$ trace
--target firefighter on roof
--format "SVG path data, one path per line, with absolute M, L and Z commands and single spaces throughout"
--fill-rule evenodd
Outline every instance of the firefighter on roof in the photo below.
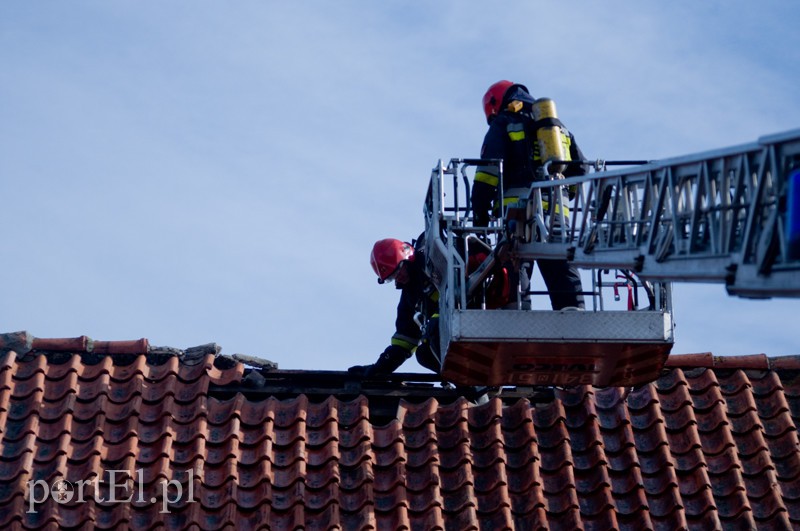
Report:
M 370 258 L 371 265 L 378 277 L 378 283 L 394 282 L 397 289 L 401 290 L 400 300 L 397 307 L 395 330 L 389 345 L 374 364 L 349 367 L 349 372 L 367 376 L 392 373 L 414 353 L 420 365 L 437 373 L 441 370 L 441 364 L 432 347 L 438 351 L 438 292 L 427 276 L 424 269 L 422 236 L 412 244 L 391 238 L 378 241 L 373 247 Z
M 535 100 L 524 85 L 503 80 L 492 85 L 483 97 L 483 106 L 489 129 L 485 137 L 481 152 L 481 159 L 503 159 L 503 188 L 505 192 L 511 189 L 530 187 L 533 181 L 551 178 L 544 174 L 543 166 L 548 157 L 544 150 L 552 150 L 559 154 L 553 159 L 566 161 L 585 160 L 572 135 L 555 116 L 555 107 L 550 99 Z M 549 293 L 553 310 L 585 308 L 580 276 L 576 268 L 564 260 L 539 260 L 538 264 Z M 477 167 L 472 190 L 472 204 L 475 226 L 488 226 L 492 212 L 499 214 L 501 205 L 494 204 L 498 196 L 497 190 L 500 184 L 499 169 L 495 164 Z M 579 165 L 559 166 L 554 164 L 553 169 L 563 171 L 564 176 L 584 175 L 585 169 Z M 519 199 L 507 195 L 503 198 L 506 204 Z M 528 264 L 524 268 L 529 279 L 533 264 Z M 557 208 L 556 201 L 549 201 L 545 208 Z M 568 205 L 565 196 L 562 205 Z

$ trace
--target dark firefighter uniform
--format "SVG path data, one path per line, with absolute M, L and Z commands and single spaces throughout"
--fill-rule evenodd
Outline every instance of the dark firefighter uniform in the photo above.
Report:
M 536 180 L 544 179 L 544 175 L 536 171 L 543 165 L 536 140 L 536 125 L 530 113 L 534 98 L 520 85 L 513 85 L 507 91 L 499 113 L 492 119 L 481 150 L 481 159 L 503 159 L 503 189 L 526 188 Z M 568 307 L 584 308 L 580 276 L 576 268 L 564 260 L 539 260 L 538 265 L 550 296 L 552 308 L 556 310 Z M 496 203 L 500 183 L 499 170 L 495 164 L 477 167 L 472 192 L 472 205 L 475 226 L 488 226 L 491 211 L 498 215 L 502 206 Z M 585 160 L 572 135 L 562 126 L 562 142 L 571 160 Z M 585 169 L 579 165 L 568 165 L 564 176 L 585 175 Z M 508 102 L 520 101 L 523 105 L 519 113 L 506 109 Z M 504 197 L 506 203 L 517 201 L 517 197 Z M 543 197 L 543 202 L 547 202 L 549 198 Z M 562 204 L 568 204 L 565 199 Z
M 396 281 L 396 286 L 401 292 L 396 314 L 395 331 L 388 346 L 373 365 L 350 367 L 350 371 L 366 375 L 391 373 L 414 354 L 420 365 L 437 373 L 442 369 L 437 353 L 439 349 L 438 313 L 438 292 L 424 270 L 425 260 L 422 239 L 422 235 L 418 240 L 414 241 L 414 260 L 404 263 L 409 277 L 402 284 Z M 417 321 L 422 324 L 422 329 Z

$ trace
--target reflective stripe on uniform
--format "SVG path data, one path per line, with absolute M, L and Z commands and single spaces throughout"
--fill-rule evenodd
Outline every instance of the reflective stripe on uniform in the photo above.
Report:
M 525 140 L 524 124 L 520 123 L 510 123 L 507 127 L 507 131 L 510 141 L 520 141 Z
M 547 201 L 542 201 L 542 207 L 545 212 L 549 209 L 549 202 Z M 561 205 L 557 204 L 556 203 L 555 210 L 555 214 L 560 214 L 562 209 Z M 565 216 L 570 216 L 569 207 L 563 206 Z
M 418 339 L 412 338 L 398 334 L 394 334 L 391 339 L 391 345 L 400 347 L 412 353 L 416 348 L 418 344 Z
M 499 177 L 485 171 L 476 171 L 474 179 L 475 182 L 481 182 L 488 185 L 495 187 L 499 186 Z
M 520 198 L 512 196 L 508 196 L 503 198 L 503 207 L 507 207 L 510 203 L 511 204 L 518 202 Z M 495 205 L 492 213 L 496 216 L 500 216 L 500 209 L 499 205 Z

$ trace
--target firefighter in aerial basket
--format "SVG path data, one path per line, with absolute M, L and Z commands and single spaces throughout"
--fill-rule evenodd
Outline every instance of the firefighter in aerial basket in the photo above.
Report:
M 371 266 L 377 275 L 379 284 L 394 282 L 396 288 L 401 290 L 400 298 L 397 308 L 395 331 L 388 346 L 374 364 L 353 366 L 348 369 L 350 373 L 367 377 L 392 373 L 414 354 L 420 365 L 437 373 L 441 372 L 441 361 L 436 353 L 439 349 L 438 314 L 438 292 L 424 270 L 423 235 L 410 243 L 390 238 L 380 240 L 374 244 L 370 258 Z
M 483 97 L 483 106 L 489 129 L 485 136 L 481 152 L 481 159 L 503 159 L 503 190 L 505 203 L 518 201 L 518 197 L 510 197 L 509 189 L 529 188 L 534 181 L 582 175 L 586 172 L 582 165 L 548 164 L 548 175 L 544 171 L 546 162 L 557 161 L 567 162 L 585 160 L 573 137 L 556 117 L 554 102 L 546 98 L 535 100 L 525 86 L 504 80 L 493 84 Z M 537 260 L 539 269 L 547 287 L 553 310 L 577 309 L 582 310 L 585 306 L 580 275 L 576 267 L 563 260 Z M 496 204 L 500 182 L 499 168 L 495 164 L 476 167 L 472 193 L 472 204 L 475 226 L 488 226 L 492 212 L 497 216 L 501 211 L 501 205 Z M 560 201 L 543 193 L 543 207 L 549 215 L 563 215 L 568 220 L 568 197 L 561 187 L 552 187 L 553 191 L 561 194 Z M 529 279 L 533 264 L 523 264 L 522 270 Z M 528 290 L 527 281 L 524 277 L 521 283 L 523 290 Z M 516 285 L 519 279 L 513 279 L 512 284 Z

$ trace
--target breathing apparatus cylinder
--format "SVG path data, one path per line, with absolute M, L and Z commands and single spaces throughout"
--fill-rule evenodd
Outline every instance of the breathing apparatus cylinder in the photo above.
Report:
M 532 105 L 533 116 L 538 125 L 537 134 L 537 141 L 540 158 L 543 164 L 552 160 L 569 161 L 569 146 L 565 144 L 565 140 L 562 134 L 561 124 L 557 116 L 555 102 L 548 98 L 540 98 Z M 566 166 L 562 164 L 550 164 L 547 171 L 551 175 L 563 172 Z

